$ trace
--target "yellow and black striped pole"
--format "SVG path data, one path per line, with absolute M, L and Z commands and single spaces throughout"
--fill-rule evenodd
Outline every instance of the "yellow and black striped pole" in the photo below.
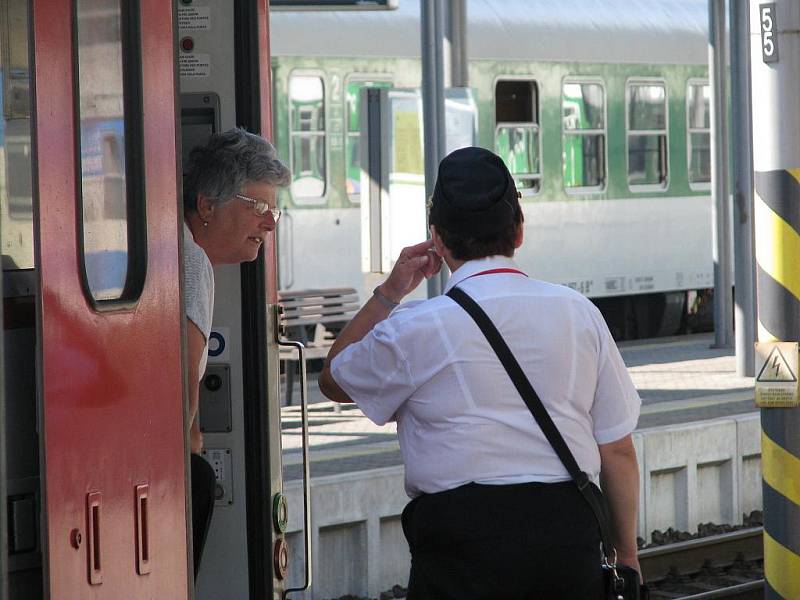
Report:
M 755 243 L 757 270 L 758 342 L 797 342 L 800 338 L 800 33 L 800 2 L 793 0 L 770 2 L 750 0 L 751 58 L 753 101 L 753 149 L 755 194 L 754 203 Z M 776 354 L 769 357 L 767 368 L 774 372 L 773 379 L 787 383 L 795 395 L 781 406 L 761 407 L 764 528 L 764 563 L 766 583 L 765 598 L 800 599 L 800 408 L 787 406 L 797 399 L 796 372 L 784 379 L 779 378 L 780 364 L 785 358 Z M 756 364 L 757 388 L 765 365 Z M 793 389 L 790 377 L 796 378 Z M 796 362 L 796 354 L 788 362 Z

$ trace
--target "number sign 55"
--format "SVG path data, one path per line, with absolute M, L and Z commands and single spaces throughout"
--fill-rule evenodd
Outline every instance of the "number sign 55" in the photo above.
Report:
M 778 51 L 778 38 L 777 34 L 778 30 L 776 12 L 776 2 L 764 3 L 759 5 L 759 12 L 761 28 L 762 54 L 763 63 L 773 63 L 778 62 L 779 58 Z

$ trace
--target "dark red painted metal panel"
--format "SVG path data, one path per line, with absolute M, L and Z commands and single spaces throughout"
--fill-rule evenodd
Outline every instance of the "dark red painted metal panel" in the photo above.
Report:
M 142 0 L 141 14 L 147 230 L 147 277 L 142 296 L 132 310 L 97 313 L 91 307 L 82 291 L 78 253 L 75 135 L 73 116 L 71 5 L 70 0 L 33 0 L 32 20 L 35 54 L 35 133 L 38 169 L 37 256 L 41 288 L 39 313 L 41 393 L 43 398 L 44 474 L 48 544 L 46 559 L 50 599 L 102 599 L 187 598 L 185 487 L 181 350 L 181 307 L 179 301 L 178 237 L 172 3 L 161 0 Z M 137 574 L 136 488 L 147 483 L 148 574 Z M 87 497 L 97 491 L 102 499 L 94 543 L 99 543 L 100 566 L 88 563 Z M 90 568 L 102 568 L 102 583 L 90 584 Z M 81 532 L 84 546 L 73 547 L 74 530 Z

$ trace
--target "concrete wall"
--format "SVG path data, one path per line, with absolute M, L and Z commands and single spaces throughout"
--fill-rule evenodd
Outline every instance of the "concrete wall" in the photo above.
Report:
M 760 435 L 759 418 L 757 414 L 700 422 L 687 425 L 656 428 L 638 431 L 634 434 L 641 470 L 639 535 L 646 538 L 655 529 L 663 530 L 670 527 L 686 531 L 696 531 L 699 523 L 741 523 L 743 514 L 761 508 Z
M 292 599 L 315 600 L 338 597 L 347 594 L 373 597 L 397 584 L 406 585 L 410 563 L 409 553 L 400 525 L 400 515 L 408 499 L 403 489 L 403 466 L 397 466 L 376 470 L 342 474 L 312 480 L 312 546 L 313 584 L 311 593 L 292 595 Z M 302 530 L 302 490 L 299 480 L 286 483 L 285 490 L 289 504 L 288 542 L 290 549 L 289 586 L 293 587 L 302 583 L 304 554 Z
M 751 414 L 684 425 L 639 430 L 633 434 L 642 473 L 640 486 L 639 535 L 645 538 L 655 529 L 673 528 L 695 532 L 699 523 L 712 521 L 716 523 L 741 523 L 743 514 L 761 508 L 760 427 L 758 414 Z M 403 488 L 403 467 L 349 473 L 312 480 L 312 561 L 314 568 L 312 591 L 291 597 L 306 600 L 322 600 L 350 594 L 375 598 L 396 584 L 406 585 L 410 559 L 400 523 L 400 514 L 407 501 Z M 289 503 L 290 586 L 299 584 L 303 573 L 302 494 L 299 480 L 285 485 Z

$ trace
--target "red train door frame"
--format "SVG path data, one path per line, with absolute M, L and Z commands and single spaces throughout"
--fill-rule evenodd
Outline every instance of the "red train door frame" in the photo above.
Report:
M 246 463 L 247 481 L 247 529 L 249 589 L 251 599 L 272 598 L 283 594 L 286 584 L 277 568 L 285 546 L 284 535 L 275 528 L 273 514 L 273 500 L 282 488 L 280 417 L 277 333 L 277 260 L 275 236 L 270 234 L 256 262 L 241 264 L 242 290 L 242 315 L 244 379 L 245 443 L 250 450 Z M 269 34 L 269 0 L 238 0 L 234 3 L 236 18 L 236 122 L 272 141 L 272 91 Z
M 183 311 L 180 306 L 176 137 L 175 80 L 172 3 L 161 0 L 139 0 L 143 129 L 144 197 L 133 201 L 146 203 L 146 276 L 139 298 L 126 307 L 98 312 L 83 285 L 79 221 L 80 157 L 77 153 L 74 1 L 66 0 L 32 0 L 31 26 L 35 59 L 33 70 L 36 168 L 34 188 L 36 251 L 40 287 L 37 308 L 39 394 L 42 425 L 43 528 L 45 588 L 51 599 L 187 598 L 190 592 L 187 552 L 186 484 L 182 352 Z

